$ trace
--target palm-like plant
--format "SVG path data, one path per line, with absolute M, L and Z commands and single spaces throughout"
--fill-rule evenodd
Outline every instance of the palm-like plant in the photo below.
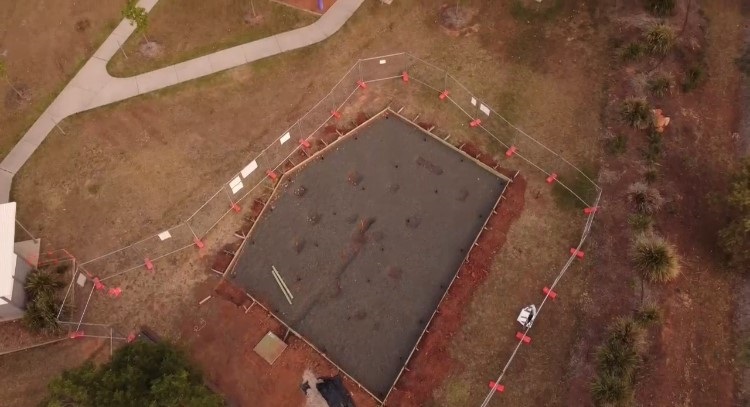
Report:
M 668 282 L 673 280 L 680 274 L 680 265 L 678 256 L 674 248 L 662 238 L 653 234 L 639 236 L 635 241 L 631 249 L 631 259 L 636 270 L 639 271 L 644 279 L 651 282 Z
M 659 211 L 664 204 L 664 199 L 659 192 L 659 191 L 643 182 L 637 182 L 629 186 L 627 193 L 627 198 L 632 207 L 639 213 L 647 215 L 653 214 Z
M 630 384 L 625 381 L 622 377 L 610 374 L 604 374 L 598 376 L 592 384 L 591 389 L 592 397 L 596 405 L 616 405 L 627 401 L 631 396 Z
M 61 287 L 62 283 L 54 278 L 53 274 L 39 270 L 35 270 L 27 276 L 25 284 L 25 290 L 30 299 L 33 300 L 38 297 L 45 294 L 53 294 L 55 290 Z
M 645 98 L 629 98 L 624 101 L 620 112 L 623 119 L 630 126 L 637 129 L 645 129 L 652 125 L 652 119 L 651 110 L 649 105 Z
M 664 24 L 657 24 L 650 28 L 645 34 L 644 43 L 646 51 L 650 54 L 655 55 L 664 56 L 671 50 L 674 45 L 676 37 L 674 32 L 671 28 Z

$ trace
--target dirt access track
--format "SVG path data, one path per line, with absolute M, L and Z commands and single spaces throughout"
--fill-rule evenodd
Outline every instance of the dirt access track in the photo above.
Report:
M 381 400 L 386 397 L 441 299 L 509 182 L 507 178 L 491 170 L 391 112 L 386 111 L 319 153 L 306 164 L 287 174 L 247 240 L 232 274 L 235 282 L 243 287 L 289 326 L 311 342 Z M 271 272 L 276 267 L 294 297 L 291 305 L 287 302 Z

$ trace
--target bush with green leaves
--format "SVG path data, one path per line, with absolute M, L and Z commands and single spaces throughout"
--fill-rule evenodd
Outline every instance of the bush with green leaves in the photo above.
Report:
M 27 276 L 24 288 L 27 294 L 27 298 L 32 300 L 40 295 L 47 294 L 52 294 L 63 285 L 55 276 L 48 272 L 40 270 L 34 270 Z
M 667 54 L 674 46 L 676 38 L 674 31 L 668 26 L 664 24 L 658 24 L 651 27 L 644 35 L 644 47 L 646 52 L 652 55 L 663 56 Z
M 719 241 L 725 252 L 729 257 L 730 266 L 746 271 L 750 270 L 750 158 L 745 158 L 742 163 L 740 169 L 732 181 L 729 194 L 727 200 L 731 213 L 732 218 L 729 225 L 720 231 L 719 236 Z
M 647 85 L 648 89 L 654 96 L 658 97 L 662 97 L 669 93 L 673 85 L 673 81 L 670 75 L 662 74 L 664 75 L 658 75 L 651 78 L 647 81 Z
M 50 395 L 45 405 L 49 407 L 66 406 L 88 407 L 101 406 L 140 407 L 145 406 L 183 406 L 218 407 L 224 405 L 221 398 L 210 391 L 203 383 L 201 376 L 189 362 L 183 352 L 169 344 L 163 343 L 154 344 L 145 342 L 136 342 L 117 350 L 109 363 L 97 366 L 89 362 L 78 368 L 66 371 L 62 375 L 51 382 L 48 387 Z
M 52 293 L 40 293 L 33 300 L 27 302 L 26 309 L 22 321 L 23 325 L 28 329 L 34 332 L 43 333 L 52 335 L 60 332 L 60 327 L 57 321 L 58 307 Z
M 675 0 L 645 0 L 645 6 L 647 10 L 654 15 L 660 17 L 665 17 L 670 15 L 673 13 L 675 6 Z
M 38 270 L 34 270 L 27 276 L 24 288 L 27 296 L 26 310 L 22 322 L 30 331 L 51 334 L 58 333 L 60 329 L 57 321 L 58 309 L 55 293 L 63 284 L 58 280 L 56 276 L 46 271 Z
M 608 328 L 608 335 L 603 345 L 598 348 L 596 356 L 597 362 L 597 375 L 591 386 L 592 397 L 596 405 L 616 405 L 625 404 L 633 399 L 633 388 L 636 378 L 636 373 L 642 362 L 642 355 L 645 351 L 647 346 L 644 327 L 639 323 L 630 318 L 619 318 Z
M 664 199 L 658 190 L 650 186 L 644 182 L 637 182 L 630 185 L 627 191 L 627 199 L 633 209 L 639 213 L 649 215 L 653 214 L 659 211 L 664 204 Z
M 651 282 L 657 282 L 664 283 L 674 280 L 679 274 L 681 270 L 679 257 L 673 246 L 668 243 L 661 237 L 654 234 L 644 234 L 637 237 L 636 238 L 631 248 L 631 260 L 635 269 L 639 272 L 644 280 Z
M 653 121 L 650 105 L 648 103 L 645 98 L 628 98 L 623 102 L 620 113 L 623 120 L 630 126 L 637 129 L 647 129 L 652 125 Z

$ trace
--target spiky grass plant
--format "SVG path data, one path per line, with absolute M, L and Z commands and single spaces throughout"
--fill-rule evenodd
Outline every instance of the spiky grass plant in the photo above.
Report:
M 680 261 L 675 249 L 662 238 L 654 234 L 644 234 L 636 238 L 631 249 L 631 260 L 634 267 L 646 281 L 665 283 L 673 280 L 680 274 Z

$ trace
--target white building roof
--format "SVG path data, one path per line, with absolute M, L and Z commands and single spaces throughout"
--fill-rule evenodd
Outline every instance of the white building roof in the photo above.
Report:
M 16 202 L 0 204 L 0 297 L 11 299 L 14 286 L 14 282 L 13 278 L 15 273 L 17 257 L 14 251 L 15 217 L 16 213 Z

